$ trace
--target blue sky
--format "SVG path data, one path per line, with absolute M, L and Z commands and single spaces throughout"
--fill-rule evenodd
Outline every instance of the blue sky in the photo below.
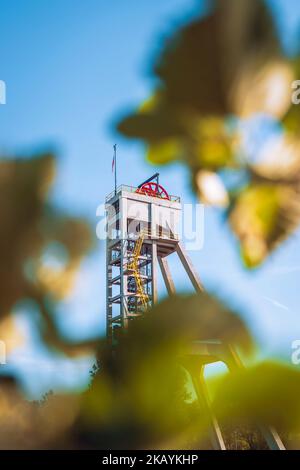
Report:
M 157 170 L 144 162 L 141 145 L 123 140 L 113 134 L 111 124 L 119 112 L 137 104 L 151 92 L 152 82 L 149 72 L 151 59 L 163 34 L 171 30 L 180 18 L 193 10 L 196 2 L 191 0 L 154 0 L 150 1 L 126 0 L 0 0 L 0 79 L 5 80 L 7 87 L 7 104 L 0 107 L 0 150 L 2 154 L 29 154 L 37 150 L 51 147 L 59 153 L 58 173 L 53 195 L 56 204 L 71 212 L 87 216 L 96 229 L 97 222 L 96 209 L 113 187 L 113 179 L 111 171 L 112 144 L 118 142 L 118 178 L 120 183 L 136 185 Z M 299 232 L 283 245 L 259 271 L 250 274 L 242 267 L 232 235 L 215 210 L 207 209 L 205 213 L 205 244 L 202 250 L 190 254 L 206 287 L 227 299 L 231 305 L 241 307 L 247 322 L 262 350 L 262 355 L 280 355 L 289 358 L 291 341 L 300 338 L 298 279 L 300 270 Z M 74 338 L 88 337 L 103 331 L 105 323 L 105 279 L 104 244 L 99 242 L 94 253 L 83 263 L 73 295 L 60 306 L 58 320 L 64 332 Z M 55 360 L 42 348 L 33 326 L 27 320 L 25 315 L 19 312 L 20 323 L 31 335 L 31 344 L 11 359 L 8 367 L 22 372 L 25 389 L 35 395 L 49 388 L 52 381 L 57 384 L 57 388 L 83 384 L 88 376 L 89 357 L 77 364 L 63 359 Z M 294 48 L 300 16 L 300 7 L 297 0 L 272 0 L 272 4 L 285 46 L 289 51 Z M 190 190 L 187 171 L 181 165 L 174 165 L 160 170 L 162 182 L 170 194 L 180 194 L 185 202 L 196 202 Z M 181 291 L 191 288 L 176 260 L 172 260 L 176 285 Z

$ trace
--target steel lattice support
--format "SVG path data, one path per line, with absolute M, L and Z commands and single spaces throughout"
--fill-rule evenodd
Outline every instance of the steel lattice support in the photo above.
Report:
M 157 269 L 159 265 L 169 296 L 175 293 L 175 287 L 167 260 L 169 254 L 176 253 L 196 292 L 202 293 L 204 289 L 197 273 L 179 238 L 178 222 L 181 210 L 179 197 L 170 196 L 159 184 L 157 175 L 155 184 L 152 177 L 137 188 L 121 187 L 107 198 L 107 230 L 108 234 L 106 252 L 106 292 L 107 310 L 106 315 L 107 337 L 112 347 L 117 339 L 117 331 L 124 332 L 134 318 L 144 314 L 146 310 L 157 302 Z M 191 346 L 191 352 L 179 359 L 190 375 L 198 397 L 199 403 L 210 417 L 211 441 L 215 449 L 224 450 L 225 444 L 218 421 L 211 411 L 209 398 L 203 376 L 204 364 L 221 361 L 226 364 L 230 371 L 243 366 L 233 346 L 211 339 L 205 341 L 194 342 Z M 283 450 L 284 446 L 276 430 L 268 427 L 260 427 L 270 449 Z

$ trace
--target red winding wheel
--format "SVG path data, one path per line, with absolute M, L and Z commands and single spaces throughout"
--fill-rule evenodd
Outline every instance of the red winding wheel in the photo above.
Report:
M 170 200 L 170 198 L 167 192 L 162 186 L 155 182 L 146 182 L 148 183 L 144 183 L 141 187 L 136 190 L 137 193 L 144 194 L 153 197 L 158 197 L 164 199 Z

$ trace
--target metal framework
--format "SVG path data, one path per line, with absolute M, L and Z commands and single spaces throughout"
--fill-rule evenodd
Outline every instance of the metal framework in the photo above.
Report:
M 159 185 L 158 173 L 138 187 L 121 186 L 116 192 L 107 197 L 107 229 L 108 233 L 107 244 L 107 337 L 112 346 L 118 338 L 118 331 L 126 330 L 131 320 L 146 313 L 147 309 L 157 302 L 157 267 L 159 266 L 169 295 L 175 293 L 175 288 L 167 260 L 168 255 L 176 252 L 196 292 L 203 292 L 204 288 L 178 236 L 178 226 L 181 209 L 180 198 L 170 195 Z M 243 366 L 233 346 L 213 339 L 191 343 L 191 350 L 183 357 L 179 359 L 191 376 L 201 406 L 210 412 L 211 441 L 215 449 L 225 450 L 226 448 L 220 427 L 216 418 L 210 410 L 210 402 L 204 379 L 204 369 L 206 364 L 222 361 L 232 370 Z M 277 432 L 273 428 L 263 427 L 261 430 L 270 448 L 274 450 L 284 450 L 285 448 Z
M 108 198 L 106 206 L 107 212 L 107 278 L 107 334 L 109 341 L 113 344 L 120 329 L 126 329 L 132 319 L 145 313 L 148 307 L 152 306 L 157 300 L 157 266 L 166 266 L 166 260 L 162 262 L 165 257 L 176 250 L 179 243 L 177 229 L 181 208 L 179 198 L 170 197 L 164 189 L 156 182 L 147 181 L 134 190 L 130 187 L 122 186 L 118 189 L 117 194 L 113 194 Z M 165 278 L 168 278 L 167 269 L 162 268 Z M 150 184 L 155 184 L 156 192 L 153 185 L 150 190 Z
M 127 267 L 128 271 L 133 273 L 134 279 L 133 288 L 134 286 L 134 291 L 137 295 L 140 302 L 144 311 L 147 309 L 149 301 L 149 297 L 147 293 L 144 289 L 143 280 L 142 276 L 140 272 L 139 262 L 145 236 L 145 232 L 143 230 L 140 235 L 135 244 L 132 256 L 132 260 L 128 263 Z

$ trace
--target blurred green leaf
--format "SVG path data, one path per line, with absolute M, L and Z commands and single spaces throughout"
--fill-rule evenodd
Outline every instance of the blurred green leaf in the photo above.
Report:
M 267 257 L 269 253 L 297 227 L 300 221 L 300 203 L 297 186 L 281 181 L 268 180 L 261 177 L 259 182 L 255 182 L 246 188 L 234 199 L 229 212 L 229 221 L 233 231 L 240 241 L 243 260 L 248 267 L 256 267 Z
M 40 333 L 48 345 L 69 353 L 79 352 L 78 345 L 68 342 L 61 334 L 54 320 L 54 307 L 57 300 L 62 298 L 70 291 L 81 261 L 88 251 L 93 247 L 94 239 L 87 222 L 79 218 L 73 217 L 59 211 L 49 202 L 48 197 L 55 171 L 55 156 L 50 154 L 46 154 L 24 159 L 12 159 L 0 160 L 0 189 L 2 196 L 0 204 L 0 211 L 2 223 L 0 230 L 0 253 L 1 257 L 0 278 L 1 291 L 0 302 L 0 320 L 5 318 L 12 313 L 16 304 L 24 300 L 31 300 L 35 302 L 43 319 L 44 323 L 40 323 Z M 54 243 L 60 244 L 66 256 L 60 259 L 60 269 L 54 268 L 45 257 L 46 249 Z M 93 345 L 88 343 L 87 348 Z
M 158 79 L 157 88 L 148 100 L 142 104 L 136 113 L 121 121 L 118 128 L 125 136 L 143 139 L 147 147 L 147 159 L 154 164 L 165 164 L 178 160 L 187 164 L 191 173 L 192 186 L 203 202 L 220 207 L 231 206 L 229 222 L 240 241 L 242 255 L 246 265 L 250 267 L 257 266 L 265 260 L 269 253 L 297 227 L 300 221 L 295 200 L 298 196 L 298 161 L 295 157 L 298 153 L 298 106 L 291 106 L 291 83 L 299 71 L 299 61 L 287 58 L 283 52 L 272 16 L 263 0 L 246 0 L 242 2 L 218 0 L 210 3 L 205 13 L 197 16 L 179 28 L 165 40 L 153 69 L 153 74 Z M 273 150 L 280 157 L 266 165 L 248 165 L 248 150 L 245 146 L 241 119 L 256 118 L 260 113 L 282 121 L 283 128 L 294 141 L 290 138 Z M 243 188 L 238 185 L 229 193 L 220 179 L 220 172 L 232 167 L 251 182 L 255 173 L 254 184 Z M 207 173 L 215 171 L 214 186 L 218 188 L 219 197 L 208 191 L 213 179 Z M 261 179 L 259 186 L 255 182 L 257 178 Z M 257 158 L 261 149 L 257 149 Z
M 190 127 L 190 146 L 192 157 L 194 159 L 190 159 L 191 165 L 202 169 L 217 170 L 223 167 L 232 166 L 236 166 L 234 151 L 235 138 L 227 132 L 224 121 L 216 118 L 211 117 L 209 118 L 196 120 Z
M 179 135 L 183 135 L 183 127 L 176 118 L 176 115 L 169 110 L 162 107 L 159 107 L 148 111 L 137 111 L 137 113 L 129 115 L 123 119 L 118 125 L 118 131 L 128 137 L 141 139 L 147 142 L 158 142 L 164 139 L 168 139 L 176 137 Z
M 259 364 L 247 369 L 242 369 L 227 375 L 218 385 L 214 402 L 213 407 L 218 417 L 226 422 L 244 421 L 255 424 L 261 423 L 262 424 L 275 426 L 278 430 L 300 432 L 300 405 L 299 401 L 300 385 L 300 372 L 294 367 L 278 363 L 270 363 L 268 362 Z
M 166 41 L 164 48 L 154 67 L 154 74 L 160 78 L 166 102 L 186 109 L 195 111 L 203 115 L 212 115 L 223 116 L 233 111 L 230 100 L 231 92 L 234 85 L 244 64 L 256 57 L 256 71 L 259 64 L 263 64 L 266 58 L 277 57 L 280 53 L 280 48 L 272 19 L 263 1 L 255 0 L 246 0 L 238 3 L 233 0 L 222 1 L 218 0 L 207 16 L 201 16 L 182 28 Z
M 187 370 L 183 366 L 183 358 L 191 348 L 193 341 L 212 339 L 235 343 L 248 354 L 253 350 L 253 344 L 248 331 L 240 317 L 220 302 L 207 294 L 188 296 L 174 296 L 164 301 L 147 313 L 144 317 L 130 323 L 128 331 L 120 336 L 118 344 L 112 354 L 110 349 L 103 348 L 99 355 L 99 370 L 96 374 L 89 390 L 82 397 L 79 425 L 86 445 L 105 445 L 111 448 L 162 447 L 169 442 L 172 448 L 182 448 L 187 445 L 192 446 L 199 445 L 207 433 L 209 418 L 206 410 L 202 409 L 195 397 L 195 392 L 192 388 Z M 202 363 L 199 358 L 199 374 Z
M 159 164 L 163 165 L 171 162 L 175 160 L 179 160 L 184 154 L 184 152 L 181 144 L 179 140 L 173 139 L 169 139 L 167 140 L 163 140 L 162 142 L 150 144 L 147 151 L 147 158 L 151 164 Z

